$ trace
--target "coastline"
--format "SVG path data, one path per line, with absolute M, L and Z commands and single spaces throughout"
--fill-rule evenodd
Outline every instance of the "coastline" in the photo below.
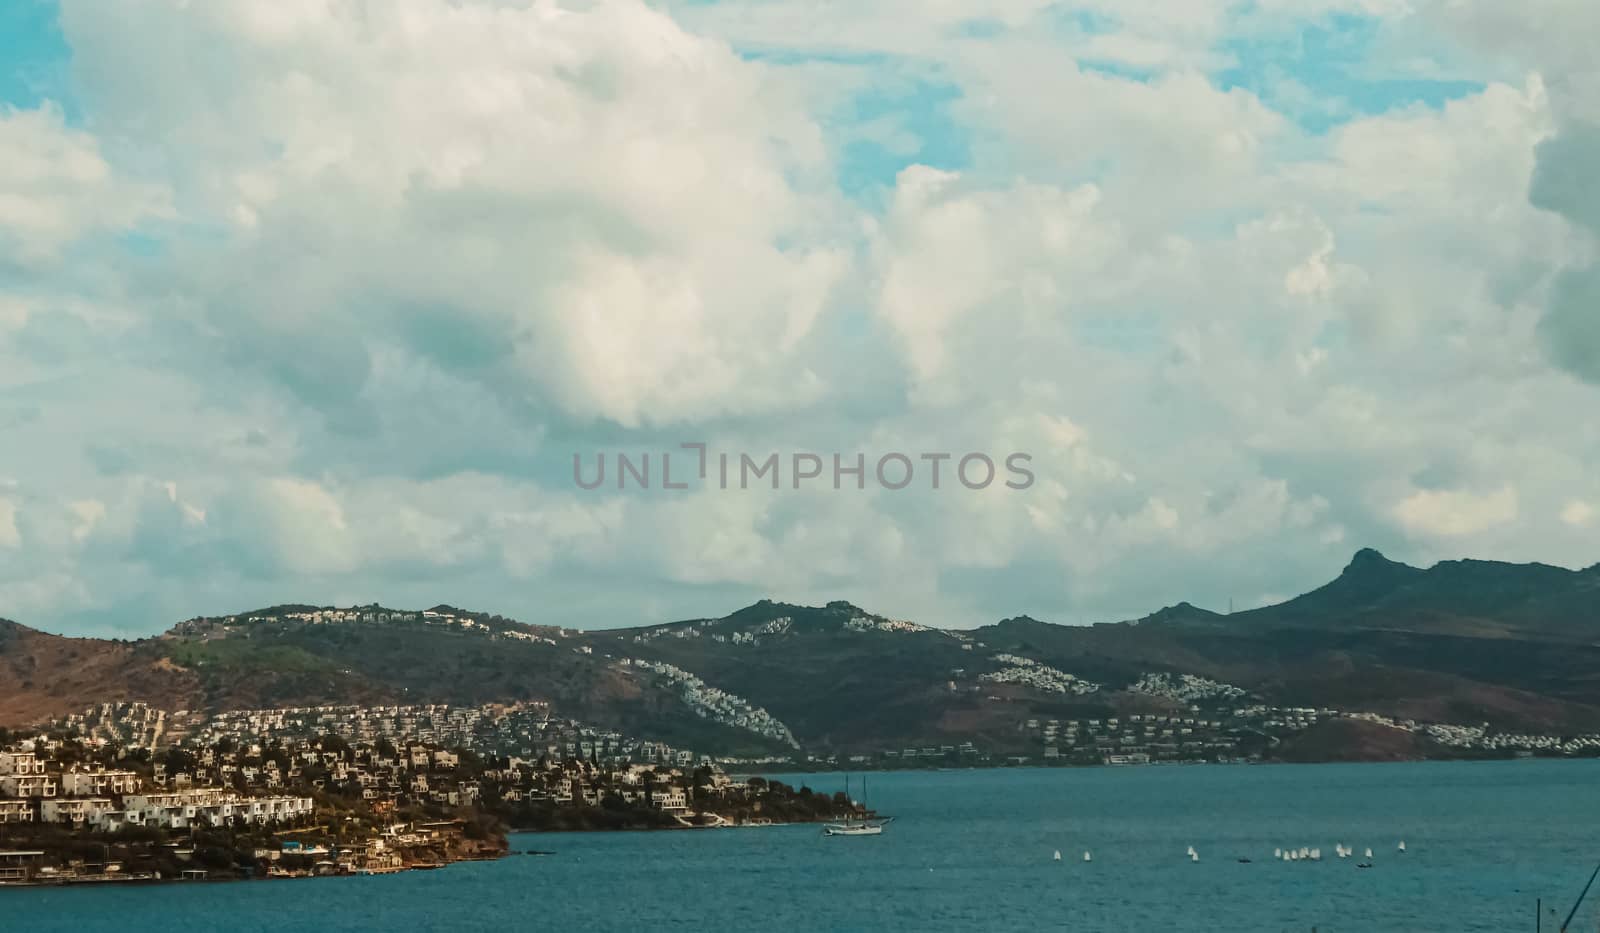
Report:
M 762 819 L 739 821 L 721 819 L 701 824 L 655 825 L 635 825 L 581 829 L 546 830 L 515 826 L 508 827 L 494 841 L 499 845 L 489 851 L 481 847 L 472 853 L 449 855 L 438 861 L 420 861 L 399 865 L 352 867 L 336 865 L 333 870 L 319 871 L 315 869 L 270 870 L 260 874 L 237 874 L 167 877 L 152 873 L 102 872 L 95 874 L 47 874 L 23 880 L 0 879 L 0 889 L 105 885 L 215 884 L 326 878 L 349 878 L 437 870 L 468 862 L 490 862 L 517 857 L 547 857 L 557 855 L 554 851 L 538 849 L 517 850 L 510 847 L 510 835 L 528 835 L 638 833 L 748 829 L 819 825 L 837 817 L 831 816 L 811 819 L 777 820 Z M 0 857 L 9 854 L 0 850 Z
M 400 858 L 398 862 L 383 864 L 358 864 L 341 860 L 363 853 L 365 849 L 329 850 L 325 860 L 313 862 L 309 867 L 282 868 L 271 864 L 264 871 L 240 870 L 215 871 L 198 867 L 182 869 L 174 876 L 148 871 L 129 872 L 105 865 L 96 866 L 100 871 L 86 873 L 69 861 L 63 869 L 45 867 L 20 878 L 0 877 L 0 888 L 67 887 L 90 885 L 138 885 L 207 884 L 366 876 L 435 870 L 463 862 L 494 861 L 516 854 L 509 846 L 508 832 L 486 841 L 475 841 L 465 850 L 435 852 L 430 860 Z M 24 856 L 61 858 L 47 849 L 0 851 L 0 865 Z

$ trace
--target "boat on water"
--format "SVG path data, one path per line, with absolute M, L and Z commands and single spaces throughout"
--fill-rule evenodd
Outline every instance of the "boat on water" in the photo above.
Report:
M 858 836 L 881 835 L 885 826 L 889 819 L 873 821 L 860 821 L 848 820 L 842 823 L 833 823 L 825 824 L 823 828 L 823 834 L 827 836 Z
M 892 817 L 866 817 L 858 818 L 852 815 L 842 821 L 825 823 L 822 830 L 823 836 L 874 836 L 882 834 L 885 826 L 892 821 Z M 863 812 L 870 813 L 865 807 L 866 797 L 866 780 L 864 775 L 862 781 L 862 802 Z M 846 773 L 846 799 L 849 799 L 849 777 Z

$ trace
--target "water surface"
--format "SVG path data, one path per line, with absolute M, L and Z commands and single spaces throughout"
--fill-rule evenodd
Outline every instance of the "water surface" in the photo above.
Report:
M 1161 767 L 892 773 L 870 778 L 871 803 L 898 818 L 881 837 L 825 838 L 812 826 L 674 832 L 518 835 L 515 850 L 546 849 L 557 854 L 371 878 L 0 891 L 0 930 L 136 933 L 184 929 L 282 933 L 286 930 L 647 930 L 946 931 L 987 930 L 1533 930 L 1536 897 L 1546 900 L 1545 930 L 1553 932 L 1600 857 L 1600 760 L 1365 765 Z M 1321 846 L 1323 862 L 1288 864 L 1272 860 L 1273 847 Z M 1333 857 L 1335 843 L 1375 850 L 1372 870 Z M 840 775 L 784 776 L 824 791 L 842 788 Z M 1591 930 L 1600 918 L 1600 897 L 1573 924 Z M 1192 844 L 1202 859 L 1192 864 L 1184 852 Z

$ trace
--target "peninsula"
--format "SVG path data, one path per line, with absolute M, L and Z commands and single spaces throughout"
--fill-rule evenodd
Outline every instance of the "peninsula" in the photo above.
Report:
M 738 782 L 710 764 L 689 768 L 623 762 L 619 759 L 487 756 L 434 741 L 433 717 L 459 718 L 467 711 L 392 708 L 381 711 L 388 735 L 356 735 L 348 710 L 265 711 L 216 718 L 192 735 L 182 734 L 187 715 L 171 716 L 141 704 L 105 704 L 40 732 L 0 735 L 0 885 L 256 879 L 395 872 L 505 856 L 509 830 L 681 829 L 819 821 L 868 813 L 844 798 L 756 778 Z M 314 722 L 336 731 L 276 729 L 297 721 Z M 149 738 L 163 734 L 172 741 L 158 752 Z

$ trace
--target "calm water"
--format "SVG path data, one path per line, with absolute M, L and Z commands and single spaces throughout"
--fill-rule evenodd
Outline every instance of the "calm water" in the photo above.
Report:
M 1532 930 L 1537 896 L 1563 916 L 1600 856 L 1600 761 L 1376 765 L 1177 767 L 883 774 L 871 778 L 872 803 L 899 818 L 881 838 L 826 839 L 813 827 L 614 834 L 551 834 L 515 836 L 512 846 L 558 853 L 385 877 L 228 884 L 0 891 L 0 930 L 135 933 L 181 929 L 249 931 L 440 930 L 891 930 L 1362 930 Z M 1323 862 L 1288 864 L 1271 860 L 1274 846 L 1321 846 Z M 1363 871 L 1331 854 L 1336 842 L 1374 850 L 1376 867 Z M 838 775 L 789 776 L 821 789 L 838 789 Z M 1574 922 L 1574 929 L 1596 929 L 1599 899 Z M 1192 865 L 1183 853 L 1195 845 L 1203 861 Z M 1543 929 L 1553 932 L 1561 918 L 1547 915 Z

